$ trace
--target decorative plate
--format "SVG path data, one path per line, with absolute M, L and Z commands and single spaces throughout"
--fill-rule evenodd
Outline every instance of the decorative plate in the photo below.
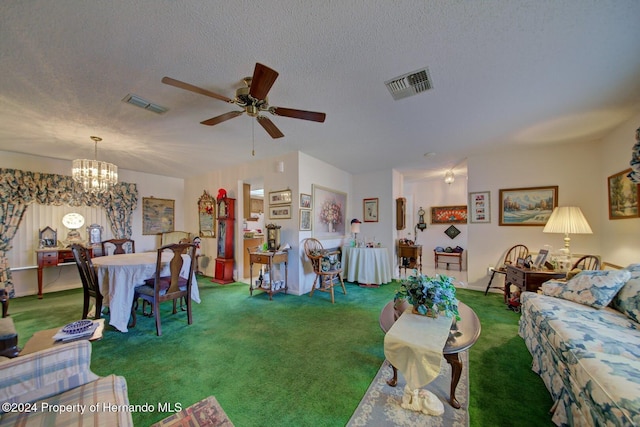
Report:
M 93 321 L 88 319 L 83 320 L 75 321 L 63 327 L 62 332 L 69 334 L 76 334 L 84 332 L 90 328 L 93 324 Z
M 458 230 L 455 226 L 451 225 L 450 227 L 445 230 L 445 234 L 446 234 L 452 239 L 454 239 L 456 236 L 460 234 L 460 230 Z

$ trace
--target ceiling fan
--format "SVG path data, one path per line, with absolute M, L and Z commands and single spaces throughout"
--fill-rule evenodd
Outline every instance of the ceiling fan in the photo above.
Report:
M 267 95 L 278 76 L 278 72 L 260 63 L 256 63 L 253 76 L 244 78 L 245 86 L 237 89 L 235 98 L 230 98 L 169 77 L 162 77 L 163 83 L 204 95 L 242 107 L 244 111 L 231 111 L 201 122 L 201 124 L 212 126 L 241 115 L 245 112 L 252 117 L 256 117 L 258 122 L 273 139 L 285 136 L 269 118 L 260 113 L 267 112 L 275 115 L 319 122 L 324 122 L 326 114 L 322 113 L 274 106 L 269 106 Z

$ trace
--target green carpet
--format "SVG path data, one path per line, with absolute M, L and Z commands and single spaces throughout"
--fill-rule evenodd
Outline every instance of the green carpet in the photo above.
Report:
M 169 415 L 158 411 L 158 405 L 179 404 L 184 408 L 212 394 L 236 426 L 345 426 L 383 362 L 383 334 L 378 325 L 379 310 L 392 298 L 399 284 L 394 283 L 377 288 L 362 288 L 347 283 L 347 295 L 336 289 L 336 304 L 330 304 L 330 294 L 316 293 L 313 297 L 278 294 L 270 302 L 267 295 L 257 292 L 251 298 L 246 284 L 216 285 L 205 277 L 198 277 L 202 304 L 194 304 L 194 323 L 187 326 L 185 313 L 171 314 L 171 304 L 167 303 L 162 309 L 163 336 L 156 337 L 154 319 L 138 316 L 137 326 L 124 335 L 107 326 L 103 339 L 93 344 L 92 370 L 99 375 L 114 373 L 126 377 L 131 403 L 152 405 L 156 411 L 132 414 L 136 426 L 147 426 Z M 541 380 L 530 370 L 531 358 L 517 331 L 518 314 L 505 309 L 499 295 L 460 289 L 457 296 L 476 311 L 482 323 L 482 336 L 469 352 L 470 391 L 469 410 L 471 426 L 531 426 L 552 425 L 548 411 L 552 402 Z M 17 328 L 21 346 L 36 331 L 64 325 L 79 318 L 82 310 L 81 290 L 45 294 L 43 301 L 31 296 L 11 300 L 10 311 Z

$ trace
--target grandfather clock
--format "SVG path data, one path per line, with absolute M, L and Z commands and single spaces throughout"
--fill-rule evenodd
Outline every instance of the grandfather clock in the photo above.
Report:
M 218 227 L 217 256 L 215 262 L 215 273 L 212 282 L 222 284 L 226 284 L 234 282 L 233 274 L 234 260 L 234 239 L 235 203 L 235 199 L 226 197 L 218 199 Z

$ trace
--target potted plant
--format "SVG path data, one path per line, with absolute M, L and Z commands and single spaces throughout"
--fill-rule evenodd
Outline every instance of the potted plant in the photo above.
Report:
M 400 289 L 395 293 L 394 301 L 405 299 L 412 305 L 414 313 L 432 317 L 436 317 L 441 313 L 448 317 L 455 316 L 459 321 L 458 302 L 456 295 L 456 289 L 453 284 L 453 278 L 446 276 L 437 274 L 433 277 L 417 273 L 417 270 L 414 275 L 408 277 L 401 282 Z

